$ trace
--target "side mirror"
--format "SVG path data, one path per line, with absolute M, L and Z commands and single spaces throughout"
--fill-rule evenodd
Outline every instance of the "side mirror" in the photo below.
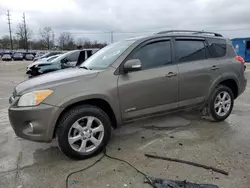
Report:
M 128 73 L 128 72 L 141 70 L 141 61 L 138 59 L 131 59 L 133 60 L 129 60 L 124 63 L 123 68 L 123 73 Z
M 61 62 L 62 64 L 66 64 L 68 61 L 68 59 L 66 58 L 62 59 Z

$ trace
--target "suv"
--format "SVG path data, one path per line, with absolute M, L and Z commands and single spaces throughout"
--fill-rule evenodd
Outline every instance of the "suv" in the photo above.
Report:
M 84 159 L 100 153 L 106 146 L 111 134 L 111 129 L 130 121 L 188 108 L 194 108 L 205 109 L 215 121 L 223 121 L 230 115 L 236 98 L 245 90 L 246 82 L 244 60 L 236 54 L 229 39 L 223 38 L 220 34 L 214 33 L 191 31 L 166 31 L 150 36 L 125 40 L 110 45 L 97 52 L 78 67 L 62 70 L 22 82 L 14 88 L 14 92 L 10 99 L 9 118 L 12 126 L 17 136 L 29 140 L 41 142 L 50 142 L 56 137 L 62 152 L 71 158 Z

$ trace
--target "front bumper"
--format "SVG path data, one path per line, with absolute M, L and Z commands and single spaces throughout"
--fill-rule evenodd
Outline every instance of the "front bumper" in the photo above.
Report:
M 17 136 L 28 140 L 40 142 L 51 142 L 53 138 L 54 129 L 56 124 L 57 119 L 62 111 L 62 108 L 57 107 L 45 104 L 40 104 L 40 105 L 33 107 L 10 107 L 9 110 L 9 118 L 11 125 L 15 132 Z
M 17 57 L 12 59 L 15 61 L 16 59 L 16 61 L 19 60 L 20 60 L 20 61 L 24 59 L 20 57 L 20 58 Z

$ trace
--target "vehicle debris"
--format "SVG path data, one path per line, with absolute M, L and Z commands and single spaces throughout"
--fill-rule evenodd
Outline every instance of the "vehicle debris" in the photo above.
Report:
M 215 172 L 223 174 L 227 176 L 229 175 L 229 173 L 223 170 L 219 169 L 209 166 L 207 166 L 205 165 L 192 162 L 178 159 L 172 158 L 161 156 L 145 153 L 145 156 L 151 158 L 165 160 L 175 162 L 186 164 L 194 166 L 203 168 L 209 170 L 211 170 Z
M 145 177 L 144 183 L 149 183 L 151 186 L 153 183 L 154 187 L 155 188 L 219 188 L 218 186 L 210 184 L 199 184 L 187 182 L 185 179 L 185 181 L 169 180 L 160 179 L 160 178 L 147 177 L 146 179 Z

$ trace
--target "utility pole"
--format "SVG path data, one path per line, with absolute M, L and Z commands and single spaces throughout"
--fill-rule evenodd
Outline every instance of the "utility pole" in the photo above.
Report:
M 25 13 L 23 13 L 23 21 L 24 27 L 25 41 L 25 46 L 27 53 L 28 51 L 28 47 L 27 34 L 27 30 L 25 17 Z
M 111 44 L 112 44 L 114 39 L 113 36 L 113 31 L 110 32 L 111 36 Z
M 11 24 L 10 19 L 10 15 L 9 10 L 7 10 L 7 14 L 6 14 L 8 18 L 8 22 L 9 30 L 10 38 L 11 50 L 13 50 L 13 46 L 12 37 Z

